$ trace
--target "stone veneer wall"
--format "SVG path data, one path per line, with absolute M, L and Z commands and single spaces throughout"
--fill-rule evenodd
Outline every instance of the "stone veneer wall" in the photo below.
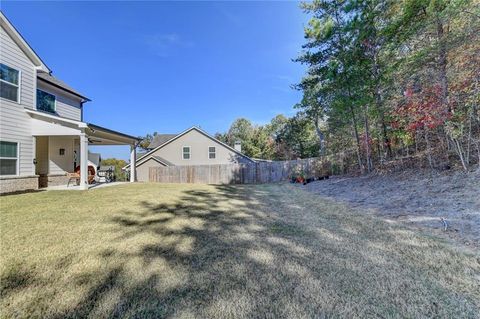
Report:
M 32 190 L 37 190 L 39 187 L 39 175 L 31 175 L 29 176 L 18 176 L 8 177 L 4 176 L 0 177 L 0 194 L 2 194 Z
M 65 175 L 67 174 L 57 174 L 55 175 L 51 174 L 53 175 L 48 175 L 42 178 L 47 178 L 47 185 L 45 186 L 52 186 L 67 185 L 68 181 L 69 178 Z M 75 185 L 75 181 L 72 180 L 71 185 Z

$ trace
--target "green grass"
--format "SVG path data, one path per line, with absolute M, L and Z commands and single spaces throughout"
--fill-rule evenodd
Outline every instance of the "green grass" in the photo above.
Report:
M 42 192 L 1 197 L 1 226 L 0 309 L 2 318 L 100 318 L 115 317 L 128 318 L 167 317 L 190 318 L 308 318 L 312 317 L 445 318 L 480 318 L 480 254 L 453 247 L 446 242 L 385 222 L 340 203 L 326 200 L 291 185 L 222 186 L 133 184 L 80 192 L 72 191 Z

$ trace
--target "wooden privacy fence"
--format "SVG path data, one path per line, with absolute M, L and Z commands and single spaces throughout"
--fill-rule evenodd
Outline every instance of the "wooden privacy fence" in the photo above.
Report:
M 270 183 L 290 180 L 292 176 L 301 174 L 307 178 L 312 177 L 317 177 L 329 175 L 330 165 L 328 162 L 324 162 L 319 158 L 311 158 L 306 159 L 287 161 L 282 161 L 262 162 L 247 164 L 231 164 L 209 165 L 183 166 L 153 167 L 149 169 L 149 182 L 172 183 L 189 183 L 212 184 L 243 184 Z

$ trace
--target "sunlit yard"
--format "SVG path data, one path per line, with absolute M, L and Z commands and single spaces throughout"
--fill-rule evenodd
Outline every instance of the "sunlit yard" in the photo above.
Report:
M 191 318 L 249 318 L 372 317 L 387 318 L 408 317 L 478 318 L 480 313 L 480 254 L 453 248 L 448 242 L 386 222 L 338 202 L 332 202 L 288 184 L 229 186 L 134 184 L 80 192 L 51 191 L 1 197 L 1 318 L 76 318 L 80 317 L 99 318 L 118 317 L 127 318 L 168 317 Z

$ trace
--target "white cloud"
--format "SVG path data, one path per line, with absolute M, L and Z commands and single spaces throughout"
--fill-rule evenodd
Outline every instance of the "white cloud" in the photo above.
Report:
M 292 76 L 286 75 L 278 75 L 275 77 L 279 80 L 290 82 L 294 82 L 294 80 Z
M 293 89 L 289 86 L 271 86 L 272 89 L 280 92 L 287 93 L 292 93 Z
M 236 14 L 235 14 L 229 10 L 224 9 L 220 11 L 222 12 L 221 13 L 226 20 L 232 24 L 238 27 L 242 26 L 243 24 L 243 22 L 241 18 Z
M 176 33 L 167 33 L 163 34 L 159 34 L 147 35 L 143 37 L 144 42 L 150 49 L 153 53 L 161 57 L 165 57 L 169 56 L 174 49 L 179 48 L 188 48 L 193 47 L 194 43 L 190 41 L 183 39 Z

